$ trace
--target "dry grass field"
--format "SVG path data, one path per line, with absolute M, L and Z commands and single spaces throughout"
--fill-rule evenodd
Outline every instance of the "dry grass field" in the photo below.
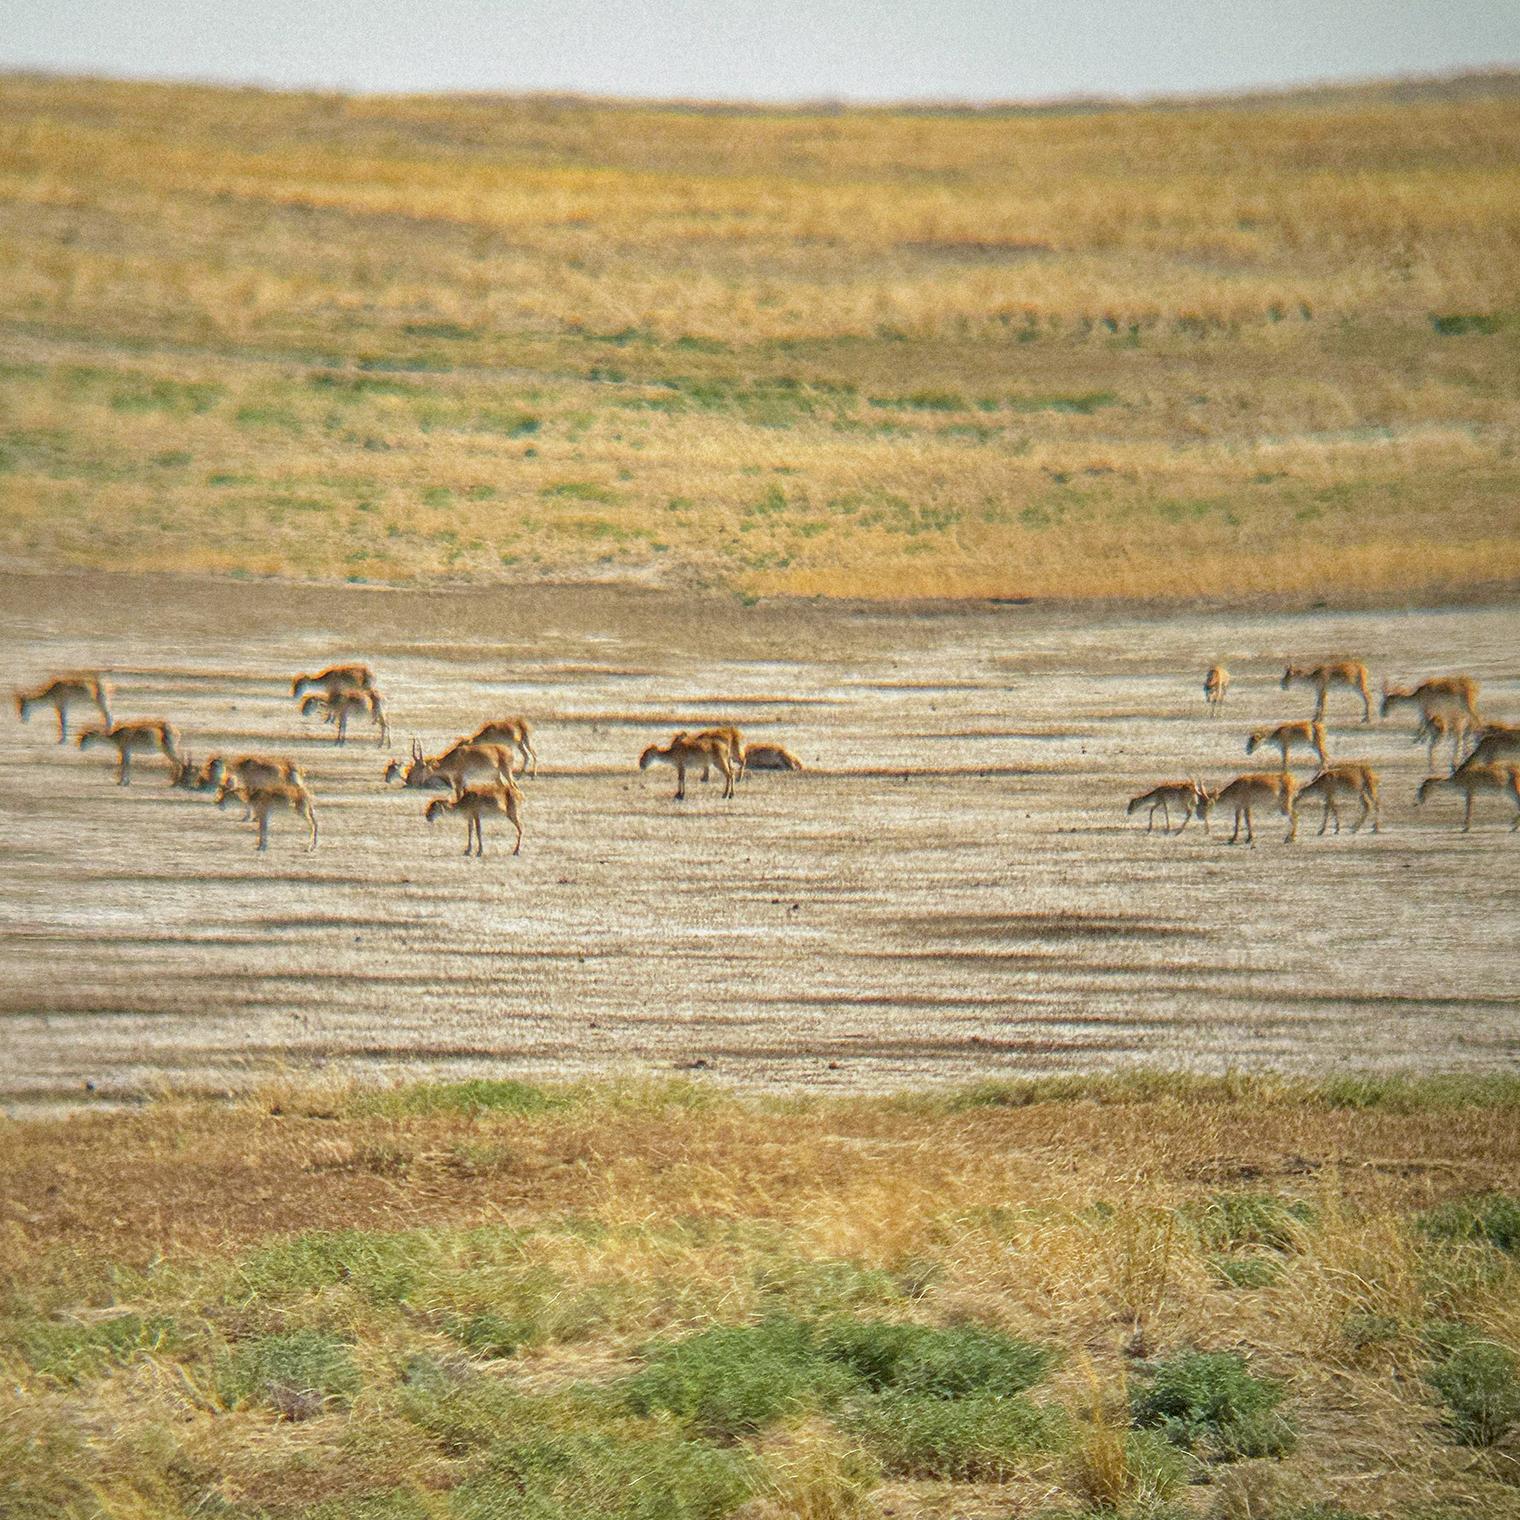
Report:
M 617 579 L 775 595 L 1427 600 L 1520 582 L 1514 376 L 1520 369 L 1520 98 L 1513 75 L 1189 105 L 1019 112 L 753 111 L 468 97 L 369 99 L 14 77 L 0 83 L 0 557 L 11 568 L 114 567 L 391 582 Z
M 137 1113 L 0 1124 L 5 1193 L 0 1249 L 0 1510 L 11 1520 L 218 1516 L 225 1520 L 837 1520 L 1104 1516 L 1223 1520 L 1498 1519 L 1520 1515 L 1520 1095 L 1513 1078 L 1304 1082 L 1140 1076 L 983 1085 L 930 1098 L 737 1100 L 691 1084 L 537 1087 L 497 1080 L 386 1089 L 273 1085 L 232 1106 L 168 1097 Z

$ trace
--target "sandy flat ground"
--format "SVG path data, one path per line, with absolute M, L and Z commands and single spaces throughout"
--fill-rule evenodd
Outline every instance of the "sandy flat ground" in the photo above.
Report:
M 1195 1067 L 1512 1069 L 1520 1057 L 1520 840 L 1492 802 L 1464 837 L 1457 803 L 1412 807 L 1426 761 L 1407 717 L 1364 725 L 1350 696 L 1331 699 L 1331 757 L 1371 759 L 1384 776 L 1384 833 L 1317 838 L 1317 809 L 1288 848 L 1280 818 L 1261 819 L 1254 850 L 1197 830 L 1169 839 L 1124 816 L 1127 797 L 1164 777 L 1194 774 L 1216 784 L 1247 768 L 1245 729 L 1308 714 L 1313 697 L 1277 686 L 1284 658 L 1365 657 L 1378 680 L 1470 670 L 1492 715 L 1520 721 L 1520 606 L 1379 613 L 1137 615 L 1006 606 L 950 611 L 759 605 L 606 589 L 423 593 L 106 577 L 0 578 L 0 642 L 18 684 L 77 667 L 111 671 L 117 717 L 167 716 L 196 753 L 264 751 L 298 758 L 317 796 L 323 841 L 313 855 L 293 822 L 279 822 L 266 856 L 235 816 L 169 787 L 156 761 L 119 789 L 108 754 L 57 746 L 51 719 L 0 719 L 0 844 L 7 883 L 0 909 L 0 1091 L 11 1108 L 125 1096 L 162 1081 L 236 1087 L 275 1067 L 538 1077 L 695 1069 L 736 1085 L 867 1090 L 1031 1072 L 1155 1063 Z M 499 713 L 531 717 L 543 764 L 527 787 L 525 849 L 498 827 L 482 862 L 463 858 L 463 825 L 423 823 L 424 795 L 381 785 L 386 755 L 363 730 L 341 749 L 289 699 L 291 674 L 355 656 L 373 662 L 389 702 L 397 754 L 416 736 L 431 750 Z M 726 803 L 715 783 L 673 802 L 673 772 L 634 769 L 641 748 L 677 729 L 725 721 L 795 749 L 807 773 L 754 776 Z M 1219 658 L 1236 676 L 1224 717 L 1206 716 L 1200 677 Z

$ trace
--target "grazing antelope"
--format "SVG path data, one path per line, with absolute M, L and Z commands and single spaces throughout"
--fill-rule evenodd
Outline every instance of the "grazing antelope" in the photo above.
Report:
M 108 728 L 112 721 L 109 706 L 109 690 L 99 675 L 82 673 L 57 678 L 45 685 L 28 692 L 15 692 L 15 702 L 18 718 L 28 722 L 34 708 L 52 707 L 55 711 L 59 728 L 58 744 L 67 740 L 67 715 L 69 706 L 77 704 L 91 705 L 97 710 Z
M 514 753 L 505 746 L 462 741 L 438 756 L 430 758 L 424 756 L 420 742 L 413 739 L 411 761 L 404 766 L 397 760 L 387 766 L 384 776 L 386 785 L 398 778 L 407 789 L 440 786 L 451 789 L 456 796 L 463 792 L 470 776 L 482 776 L 500 783 L 512 782 Z
M 800 771 L 804 769 L 803 763 L 789 751 L 780 745 L 764 743 L 746 745 L 743 756 L 743 773 L 752 770 Z
M 111 726 L 97 725 L 81 730 L 77 743 L 81 750 L 98 745 L 114 746 L 118 754 L 118 783 L 129 786 L 131 762 L 134 753 L 162 753 L 171 763 L 171 786 L 181 761 L 179 746 L 180 733 L 175 726 L 162 720 L 136 720 Z
M 336 721 L 337 726 L 336 743 L 341 746 L 345 743 L 349 718 L 367 713 L 379 731 L 377 747 L 387 747 L 391 738 L 380 692 L 370 689 L 346 689 L 331 697 L 320 694 L 307 695 L 301 703 L 302 716 L 308 716 L 317 711 L 325 712 L 327 722 Z
M 1427 719 L 1433 712 L 1462 713 L 1474 727 L 1482 724 L 1476 706 L 1479 683 L 1469 676 L 1459 674 L 1428 680 L 1413 688 L 1402 688 L 1384 683 L 1380 715 L 1386 718 L 1397 706 L 1416 706 Z
M 1470 830 L 1474 802 L 1477 795 L 1491 792 L 1510 799 L 1516 807 L 1516 816 L 1511 825 L 1511 832 L 1520 827 L 1520 765 L 1467 764 L 1445 777 L 1432 777 L 1423 782 L 1417 792 L 1417 805 L 1424 805 L 1435 790 L 1449 788 L 1462 794 L 1465 799 L 1462 833 Z
M 1251 809 L 1256 806 L 1274 806 L 1291 821 L 1285 843 L 1296 840 L 1297 823 L 1296 802 L 1297 782 L 1287 771 L 1281 773 L 1253 773 L 1240 776 L 1216 793 L 1203 793 L 1203 814 L 1216 807 L 1234 809 L 1234 830 L 1228 842 L 1233 845 L 1238 839 L 1242 818 L 1245 822 L 1248 845 L 1254 844 Z
M 1225 700 L 1230 683 L 1230 675 L 1227 669 L 1221 665 L 1213 665 L 1206 674 L 1203 689 L 1211 715 L 1217 716 Z
M 330 700 L 345 691 L 375 690 L 375 677 L 368 666 L 358 663 L 331 666 L 315 674 L 298 675 L 292 682 L 291 696 L 298 699 L 310 691 L 317 691 Z
M 521 717 L 506 717 L 486 723 L 477 732 L 461 742 L 465 744 L 491 744 L 515 747 L 521 757 L 521 764 L 517 767 L 519 774 L 526 768 L 528 774 L 536 777 L 536 753 L 531 741 L 531 728 L 527 720 Z
M 1252 731 L 1246 742 L 1245 753 L 1250 756 L 1261 746 L 1274 746 L 1279 748 L 1282 758 L 1282 768 L 1285 774 L 1289 767 L 1289 752 L 1294 747 L 1314 750 L 1323 769 L 1328 763 L 1325 745 L 1325 733 L 1323 725 L 1317 720 L 1302 720 L 1297 722 L 1281 724 L 1273 728 L 1264 728 Z
M 666 746 L 651 745 L 644 750 L 638 763 L 641 771 L 656 763 L 669 764 L 677 770 L 678 782 L 674 800 L 684 800 L 686 770 L 701 765 L 705 771 L 714 765 L 723 774 L 725 784 L 723 796 L 730 799 L 734 794 L 735 769 L 731 757 L 731 747 L 727 739 L 693 734 L 678 733 Z
M 1471 732 L 1471 725 L 1464 712 L 1436 709 L 1423 715 L 1413 740 L 1415 744 L 1425 743 L 1428 751 L 1428 770 L 1436 770 L 1435 754 L 1440 745 L 1449 740 L 1452 746 L 1451 768 L 1455 768 L 1459 762 L 1462 745 Z
M 241 756 L 230 760 L 219 754 L 212 755 L 199 767 L 187 750 L 177 768 L 171 784 L 196 792 L 208 792 L 218 790 L 225 780 L 231 780 L 243 786 L 266 785 L 281 781 L 304 786 L 304 778 L 298 766 L 290 760 L 253 756 Z
M 523 833 L 520 815 L 521 792 L 509 779 L 492 785 L 469 787 L 452 797 L 434 799 L 424 810 L 425 819 L 430 825 L 441 812 L 462 813 L 467 819 L 467 842 L 465 854 L 483 855 L 483 817 L 489 813 L 503 813 L 513 824 L 517 835 L 513 855 L 520 853 Z
M 1461 766 L 1520 760 L 1520 726 L 1504 724 L 1490 724 L 1483 728 L 1477 743 Z
M 256 820 L 258 828 L 257 851 L 266 851 L 270 816 L 277 810 L 288 810 L 306 819 L 310 829 L 308 853 L 317 847 L 318 828 L 311 796 L 305 785 L 291 781 L 275 781 L 262 784 L 244 785 L 229 777 L 221 782 L 215 801 L 219 808 L 240 804 L 244 809 L 244 819 L 251 817 Z
M 1132 816 L 1143 807 L 1149 807 L 1147 832 L 1153 832 L 1154 812 L 1159 809 L 1163 812 L 1164 832 L 1170 833 L 1169 807 L 1176 804 L 1183 811 L 1183 821 L 1177 831 L 1180 835 L 1196 811 L 1207 833 L 1209 826 L 1203 788 L 1194 780 L 1163 783 L 1132 799 L 1127 806 L 1127 815 Z
M 699 741 L 715 741 L 727 746 L 730 762 L 737 780 L 744 779 L 746 749 L 741 731 L 734 726 L 721 726 L 701 731 L 695 735 L 683 735 L 679 737 L 693 737 Z M 709 768 L 705 767 L 701 778 L 704 783 L 709 779 Z
M 1323 837 L 1333 816 L 1337 835 L 1340 831 L 1339 803 L 1344 800 L 1359 802 L 1361 810 L 1357 820 L 1351 827 L 1351 832 L 1356 833 L 1371 814 L 1373 833 L 1380 830 L 1379 781 L 1378 774 L 1363 762 L 1347 762 L 1324 768 L 1296 793 L 1295 809 L 1308 801 L 1323 800 L 1324 814 L 1319 833 Z
M 1286 691 L 1294 682 L 1312 685 L 1318 693 L 1313 717 L 1317 721 L 1324 718 L 1328 692 L 1332 686 L 1343 686 L 1360 694 L 1364 704 L 1364 722 L 1371 723 L 1371 701 L 1369 676 L 1366 666 L 1359 662 L 1335 662 L 1312 667 L 1288 665 L 1281 680 L 1281 688 Z

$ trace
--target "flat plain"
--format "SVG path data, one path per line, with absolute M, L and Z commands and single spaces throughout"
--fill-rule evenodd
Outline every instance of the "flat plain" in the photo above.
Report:
M 1123 811 L 1129 797 L 1173 775 L 1219 783 L 1262 762 L 1242 749 L 1248 728 L 1309 713 L 1313 695 L 1278 687 L 1285 660 L 1365 653 L 1379 679 L 1471 670 L 1493 716 L 1520 714 L 1515 607 L 1348 614 L 1131 613 L 1004 607 L 765 606 L 628 590 L 373 591 L 89 576 L 7 580 L 0 646 L 18 677 L 110 663 L 118 717 L 168 716 L 195 755 L 269 751 L 298 759 L 316 795 L 322 842 L 308 855 L 303 829 L 278 821 L 266 856 L 234 815 L 168 786 L 162 762 L 140 762 L 130 788 L 117 787 L 111 757 L 56 744 L 50 718 L 0 726 L 0 853 L 7 875 L 0 954 L 8 1100 L 22 1105 L 123 1097 L 162 1083 L 241 1088 L 279 1066 L 410 1076 L 491 1072 L 550 1078 L 694 1068 L 736 1087 L 864 1091 L 1094 1067 L 1507 1070 L 1518 1054 L 1513 949 L 1520 926 L 1520 840 L 1494 802 L 1464 836 L 1454 800 L 1412 805 L 1427 759 L 1407 718 L 1363 722 L 1354 697 L 1331 697 L 1331 758 L 1369 758 L 1383 775 L 1383 832 L 1318 836 L 1319 810 L 1307 808 L 1291 848 L 1280 816 L 1256 817 L 1256 847 L 1228 846 L 1229 818 L 1169 839 Z M 526 843 L 514 859 L 504 822 L 480 861 L 464 859 L 462 825 L 422 822 L 423 794 L 381 784 L 388 753 L 361 727 L 342 749 L 289 698 L 291 676 L 357 654 L 373 660 L 388 698 L 396 755 L 418 737 L 430 753 L 494 715 L 522 712 L 535 723 L 542 767 L 526 788 Z M 807 770 L 749 777 L 730 803 L 695 779 L 677 804 L 670 769 L 635 770 L 644 745 L 721 721 L 794 748 Z M 1216 658 L 1236 676 L 1223 716 L 1207 717 L 1200 678 Z

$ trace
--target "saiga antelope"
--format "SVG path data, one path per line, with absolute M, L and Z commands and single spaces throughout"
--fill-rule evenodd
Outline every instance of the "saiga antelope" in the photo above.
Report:
M 1520 760 L 1520 727 L 1504 724 L 1490 724 L 1483 729 L 1476 745 L 1463 763 L 1464 767 L 1469 764 L 1482 764 Z
M 391 739 L 380 693 L 372 689 L 346 689 L 329 698 L 319 693 L 306 696 L 301 705 L 302 716 L 308 716 L 317 711 L 325 712 L 327 721 L 336 721 L 337 727 L 336 743 L 341 746 L 345 743 L 349 718 L 367 713 L 379 732 L 377 747 L 386 747 Z
M 441 786 L 452 789 L 456 796 L 463 792 L 470 776 L 483 776 L 501 783 L 512 782 L 514 753 L 504 745 L 461 742 L 439 756 L 429 758 L 424 756 L 420 742 L 413 739 L 411 761 L 405 765 L 393 760 L 387 767 L 383 777 L 386 784 L 399 779 L 406 788 Z
M 724 798 L 731 798 L 734 794 L 735 771 L 731 758 L 731 749 L 727 740 L 679 733 L 666 746 L 651 745 L 644 750 L 638 763 L 641 771 L 656 763 L 669 764 L 677 770 L 678 782 L 674 800 L 684 800 L 686 770 L 700 765 L 705 769 L 715 765 L 724 777 Z
M 1435 753 L 1440 744 L 1450 740 L 1452 747 L 1451 767 L 1455 768 L 1459 762 L 1461 748 L 1471 731 L 1471 725 L 1464 712 L 1436 709 L 1422 715 L 1421 722 L 1414 739 L 1415 744 L 1425 743 L 1428 751 L 1428 769 L 1435 770 Z
M 129 786 L 131 762 L 134 753 L 162 753 L 171 763 L 171 786 L 181 761 L 179 749 L 179 732 L 175 726 L 162 720 L 135 720 L 110 726 L 98 725 L 85 728 L 78 736 L 78 746 L 81 750 L 98 745 L 108 745 L 115 748 L 118 754 L 118 783 Z
M 1425 717 L 1438 710 L 1448 714 L 1461 711 L 1474 727 L 1482 724 L 1476 706 L 1479 683 L 1468 675 L 1458 674 L 1428 680 L 1413 688 L 1401 688 L 1384 683 L 1380 715 L 1386 717 L 1397 707 L 1405 705 L 1417 707 Z
M 1217 793 L 1204 793 L 1204 813 L 1216 807 L 1234 809 L 1234 830 L 1228 842 L 1233 845 L 1238 839 L 1242 818 L 1245 822 L 1248 845 L 1254 844 L 1251 809 L 1256 806 L 1274 806 L 1290 820 L 1290 827 L 1285 842 L 1296 840 L 1297 820 L 1295 801 L 1297 785 L 1292 775 L 1285 771 L 1281 773 L 1253 773 L 1240 776 Z
M 1318 720 L 1302 720 L 1297 722 L 1281 724 L 1273 728 L 1264 728 L 1253 731 L 1246 741 L 1245 752 L 1249 757 L 1258 747 L 1273 746 L 1279 748 L 1282 758 L 1282 769 L 1286 773 L 1289 767 L 1289 751 L 1294 748 L 1311 749 L 1316 753 L 1322 768 L 1328 763 L 1325 745 L 1325 733 L 1323 725 Z
M 1432 777 L 1423 782 L 1417 791 L 1416 804 L 1423 806 L 1435 791 L 1442 788 L 1450 788 L 1464 795 L 1465 802 L 1462 832 L 1470 831 L 1474 802 L 1477 795 L 1490 792 L 1511 798 L 1517 810 L 1511 831 L 1520 828 L 1520 766 L 1489 764 L 1465 765 L 1446 777 Z
M 452 797 L 434 799 L 424 810 L 425 819 L 430 825 L 441 812 L 462 813 L 467 819 L 467 842 L 465 854 L 483 855 L 483 817 L 489 813 L 502 813 L 511 821 L 517 831 L 513 855 L 520 853 L 523 835 L 520 813 L 521 793 L 512 781 L 486 786 L 469 787 Z
M 229 778 L 221 783 L 215 801 L 219 809 L 234 804 L 243 806 L 245 820 L 251 815 L 257 822 L 258 830 L 257 851 L 266 851 L 270 817 L 274 811 L 286 809 L 306 819 L 310 828 L 308 853 L 317 847 L 318 828 L 311 796 L 304 785 L 288 781 L 277 781 L 258 785 L 244 786 Z
M 357 663 L 331 666 L 315 674 L 296 676 L 292 683 L 291 694 L 293 698 L 299 698 L 309 691 L 317 691 L 330 700 L 343 691 L 375 690 L 375 677 L 368 666 Z
M 730 762 L 737 780 L 744 780 L 746 750 L 741 730 L 732 726 L 720 726 L 701 731 L 694 735 L 683 734 L 677 737 L 693 738 L 698 741 L 714 741 L 727 746 Z M 709 769 L 705 766 L 701 780 L 705 783 L 709 777 Z
M 1344 800 L 1360 803 L 1360 813 L 1350 832 L 1356 833 L 1371 814 L 1373 833 L 1380 830 L 1379 779 L 1377 773 L 1364 763 L 1350 762 L 1327 767 L 1319 772 L 1296 793 L 1295 808 L 1300 808 L 1308 801 L 1323 800 L 1324 814 L 1319 833 L 1323 837 L 1333 816 L 1336 834 L 1340 833 L 1339 803 Z
M 1312 667 L 1287 665 L 1280 683 L 1281 688 L 1287 691 L 1293 683 L 1307 684 L 1315 688 L 1317 695 L 1316 706 L 1313 716 L 1316 721 L 1324 718 L 1328 692 L 1332 686 L 1343 686 L 1360 694 L 1364 705 L 1364 722 L 1371 723 L 1371 703 L 1369 675 L 1366 666 L 1359 662 L 1335 662 Z
M 1169 811 L 1171 805 L 1177 805 L 1183 812 L 1183 821 L 1177 831 L 1180 835 L 1196 811 L 1207 833 L 1209 828 L 1207 806 L 1202 788 L 1195 780 L 1164 783 L 1132 799 L 1127 806 L 1127 816 L 1131 816 L 1144 807 L 1149 807 L 1147 832 L 1153 832 L 1154 812 L 1159 809 L 1163 812 L 1164 832 L 1171 833 Z
M 804 769 L 803 763 L 789 751 L 780 745 L 765 743 L 756 743 L 746 746 L 743 756 L 743 770 L 800 771 Z
M 59 727 L 58 744 L 67 740 L 67 712 L 70 705 L 83 704 L 92 706 L 98 711 L 106 726 L 110 726 L 112 721 L 109 705 L 109 691 L 102 679 L 96 674 L 81 673 L 57 678 L 45 685 L 28 692 L 15 692 L 16 711 L 21 721 L 29 721 L 33 708 L 52 707 L 55 711 Z
M 1221 665 L 1214 665 L 1207 671 L 1204 682 L 1204 692 L 1211 715 L 1217 716 L 1225 700 L 1230 683 L 1229 671 Z
M 487 722 L 475 733 L 460 742 L 468 745 L 491 744 L 515 748 L 521 757 L 521 764 L 517 768 L 519 773 L 526 769 L 528 775 L 536 777 L 536 753 L 531 741 L 531 728 L 527 720 L 521 717 L 508 717 Z
M 258 756 L 243 756 L 230 759 L 215 753 L 197 768 L 190 752 L 186 751 L 183 761 L 177 766 L 173 784 L 192 791 L 205 792 L 218 790 L 225 781 L 230 780 L 245 787 L 285 782 L 304 786 L 304 778 L 298 766 L 292 761 Z

